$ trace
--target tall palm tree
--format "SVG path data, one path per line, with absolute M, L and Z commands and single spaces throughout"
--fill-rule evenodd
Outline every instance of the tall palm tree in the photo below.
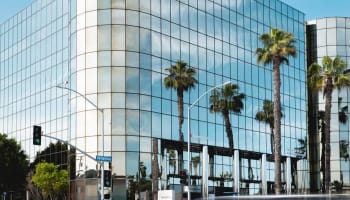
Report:
M 324 168 L 325 172 L 324 176 L 325 192 L 329 193 L 330 185 L 330 127 L 331 117 L 332 95 L 333 89 L 339 89 L 347 87 L 350 87 L 350 70 L 347 70 L 347 64 L 338 56 L 333 59 L 328 56 L 324 56 L 322 62 L 322 66 L 316 63 L 311 64 L 308 68 L 308 79 L 307 81 L 310 88 L 314 88 L 316 90 L 322 90 L 325 97 L 325 113 L 324 118 L 325 128 L 325 136 L 324 140 L 325 144 L 325 159 Z
M 245 94 L 244 93 L 240 93 L 238 92 L 239 88 L 238 85 L 234 84 L 228 84 L 223 87 L 225 88 L 218 89 L 214 89 L 209 99 L 210 104 L 210 111 L 213 112 L 217 112 L 221 113 L 224 119 L 226 132 L 229 142 L 229 147 L 233 157 L 234 151 L 234 146 L 232 129 L 230 121 L 229 113 L 232 112 L 236 114 L 239 114 L 243 108 L 244 107 L 243 100 L 245 98 Z
M 261 122 L 263 122 L 269 125 L 270 129 L 270 140 L 271 150 L 273 154 L 274 152 L 274 147 L 273 149 L 274 139 L 274 111 L 273 113 L 274 108 L 274 104 L 272 101 L 265 99 L 263 102 L 263 110 L 256 113 L 255 119 Z M 282 111 L 281 113 L 281 117 L 283 117 Z
M 263 44 L 263 48 L 257 48 L 255 52 L 257 56 L 257 62 L 266 65 L 272 64 L 273 79 L 274 103 L 274 142 L 275 150 L 274 154 L 275 166 L 275 193 L 280 195 L 281 191 L 281 118 L 280 113 L 281 113 L 280 90 L 281 81 L 280 78 L 280 65 L 284 63 L 289 64 L 288 56 L 296 57 L 296 48 L 293 43 L 297 42 L 292 33 L 286 32 L 282 30 L 276 29 L 271 29 L 269 34 L 265 33 L 260 36 L 259 39 Z
M 325 113 L 323 110 L 319 110 L 321 111 L 318 111 L 318 120 L 319 124 L 318 126 L 321 136 L 321 159 L 320 170 L 322 173 L 322 177 L 324 177 L 325 177 L 325 165 L 324 167 L 325 161 Z M 325 179 L 323 178 L 322 181 L 321 187 L 321 191 L 325 191 Z
M 196 70 L 193 68 L 188 66 L 185 62 L 181 61 L 177 61 L 175 64 L 166 69 L 169 73 L 169 75 L 168 76 L 164 78 L 164 84 L 167 89 L 169 88 L 173 88 L 177 93 L 177 98 L 179 117 L 179 139 L 180 141 L 184 141 L 184 139 L 182 131 L 182 125 L 184 121 L 184 117 L 183 98 L 184 91 L 188 91 L 191 88 L 195 87 L 195 85 L 198 81 L 195 78 Z

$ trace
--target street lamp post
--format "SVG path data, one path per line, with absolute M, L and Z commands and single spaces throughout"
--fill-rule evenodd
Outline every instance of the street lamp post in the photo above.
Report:
M 84 95 L 77 91 L 67 87 L 63 87 L 59 85 L 58 85 L 55 87 L 68 90 L 77 94 L 82 97 L 94 107 L 101 113 L 101 121 L 102 141 L 102 155 L 104 158 L 104 109 L 98 108 L 99 107 Z M 104 173 L 104 161 L 101 161 L 101 167 L 102 165 L 101 172 L 101 186 L 100 190 L 101 196 L 101 200 L 104 200 L 104 179 L 103 181 Z
M 194 105 L 198 103 L 200 99 L 204 97 L 206 95 L 213 90 L 217 88 L 225 85 L 231 83 L 231 81 L 228 81 L 224 83 L 213 87 L 209 89 L 197 98 L 192 104 L 188 106 L 187 119 L 187 134 L 188 144 L 187 148 L 188 160 L 188 180 L 188 187 L 187 196 L 188 200 L 192 199 L 191 198 L 190 195 L 190 184 L 191 186 L 190 179 L 191 173 L 190 164 L 191 160 L 190 155 L 190 111 L 193 107 Z

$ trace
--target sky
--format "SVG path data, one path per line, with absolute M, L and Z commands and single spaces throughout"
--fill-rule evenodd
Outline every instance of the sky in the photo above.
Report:
M 323 17 L 342 16 L 346 16 L 350 17 L 350 0 L 280 0 L 286 3 L 305 13 L 305 21 L 309 20 Z M 0 0 L 0 24 L 4 22 L 4 21 L 20 11 L 30 4 L 34 0 Z
M 350 17 L 350 0 L 281 0 L 281 1 L 286 3 L 299 10 L 305 13 L 305 19 L 306 21 L 319 18 L 328 17 L 340 16 L 341 17 Z
M 0 0 L 0 24 L 7 20 L 9 18 L 16 14 L 20 11 L 28 6 L 34 0 Z

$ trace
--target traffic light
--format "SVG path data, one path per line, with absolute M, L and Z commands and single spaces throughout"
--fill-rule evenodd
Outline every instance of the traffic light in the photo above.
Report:
M 109 170 L 104 170 L 104 187 L 111 187 L 111 180 L 112 182 L 111 177 L 111 171 Z
M 183 184 L 187 185 L 187 175 L 185 170 L 180 170 L 179 174 L 180 178 L 180 183 Z
M 36 145 L 41 145 L 41 126 L 38 126 L 34 125 L 33 128 L 33 144 Z

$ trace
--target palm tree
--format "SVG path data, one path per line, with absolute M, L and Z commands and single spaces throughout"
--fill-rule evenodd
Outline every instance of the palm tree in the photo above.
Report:
M 265 33 L 260 36 L 259 39 L 263 44 L 264 48 L 257 48 L 255 52 L 257 56 L 257 62 L 267 65 L 272 63 L 273 67 L 273 73 L 274 109 L 274 140 L 275 150 L 274 154 L 275 166 L 275 193 L 280 195 L 281 191 L 281 118 L 280 113 L 281 113 L 280 90 L 281 81 L 280 78 L 280 65 L 284 63 L 289 64 L 288 56 L 296 57 L 296 49 L 294 45 L 296 41 L 292 33 L 286 32 L 282 30 L 276 29 L 271 29 L 269 34 Z
M 308 69 L 308 79 L 307 81 L 310 88 L 314 88 L 316 90 L 322 90 L 325 97 L 325 113 L 324 118 L 325 128 L 325 136 L 324 140 L 325 144 L 325 159 L 324 168 L 325 172 L 324 176 L 325 192 L 329 193 L 330 185 L 330 129 L 331 115 L 332 95 L 333 89 L 340 89 L 346 87 L 350 87 L 350 70 L 347 70 L 347 64 L 338 56 L 333 59 L 328 56 L 324 56 L 322 62 L 322 66 L 316 63 L 311 64 Z
M 229 115 L 230 111 L 231 111 L 236 114 L 239 114 L 243 108 L 244 107 L 243 100 L 245 98 L 245 94 L 243 93 L 238 93 L 239 88 L 238 85 L 234 84 L 226 84 L 221 90 L 217 89 L 214 89 L 209 99 L 210 104 L 211 103 L 210 107 L 210 111 L 213 112 L 219 112 L 223 115 L 226 129 L 226 133 L 229 141 L 229 147 L 233 156 L 234 152 L 233 141 L 233 136 Z
M 274 141 L 274 111 L 273 113 L 274 108 L 274 104 L 272 101 L 265 99 L 263 102 L 263 110 L 256 113 L 255 119 L 261 122 L 263 122 L 269 125 L 270 129 L 270 142 L 272 154 L 274 151 L 273 145 Z M 281 113 L 281 117 L 283 117 L 282 111 Z
M 194 77 L 197 71 L 193 68 L 188 66 L 185 62 L 181 61 L 177 61 L 175 64 L 166 69 L 169 73 L 169 75 L 168 76 L 164 78 L 164 84 L 167 89 L 169 88 L 173 88 L 177 93 L 177 98 L 179 117 L 179 139 L 180 141 L 184 141 L 184 139 L 182 131 L 182 125 L 184 121 L 183 104 L 183 95 L 184 91 L 188 91 L 191 88 L 195 87 L 195 84 L 198 82 Z
M 322 177 L 325 177 L 325 165 L 324 167 L 325 161 L 325 112 L 321 110 L 317 112 L 319 113 L 318 114 L 319 128 L 318 126 L 321 136 L 321 163 L 320 170 L 322 173 Z M 325 191 L 325 180 L 324 178 L 322 179 L 321 190 L 324 191 Z

